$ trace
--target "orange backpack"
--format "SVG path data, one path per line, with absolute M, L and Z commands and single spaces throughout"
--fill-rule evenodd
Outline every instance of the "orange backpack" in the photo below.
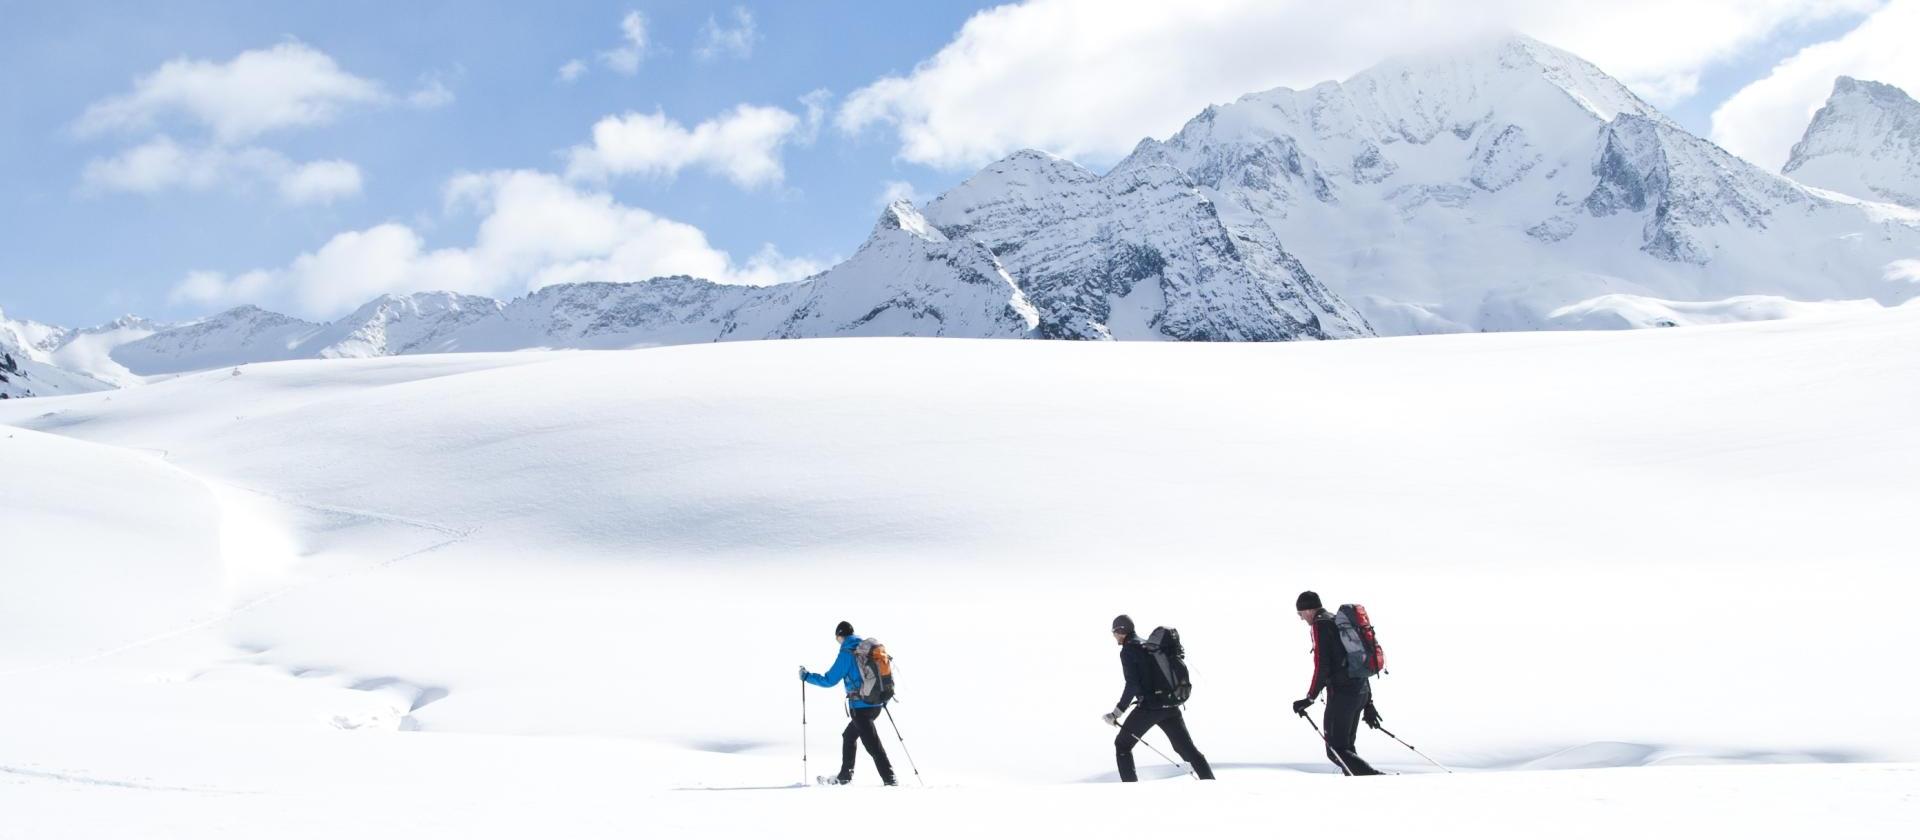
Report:
M 890 656 L 881 642 L 872 638 L 864 638 L 852 653 L 861 678 L 861 683 L 858 689 L 849 694 L 849 698 L 874 706 L 883 705 L 894 697 L 895 689 Z

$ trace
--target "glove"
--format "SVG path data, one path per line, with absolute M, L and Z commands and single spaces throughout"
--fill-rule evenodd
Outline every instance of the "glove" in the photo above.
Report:
M 1381 728 L 1381 717 L 1372 703 L 1370 701 L 1363 711 L 1362 717 L 1364 722 L 1371 728 L 1376 730 Z
M 1121 715 L 1120 711 L 1116 710 L 1107 713 L 1101 717 L 1103 721 L 1110 725 L 1119 726 L 1119 719 Z
M 1293 702 L 1292 707 L 1295 714 L 1303 717 L 1307 717 L 1307 710 L 1312 706 L 1315 701 L 1311 698 L 1306 698 Z
M 810 676 L 810 672 L 803 666 L 799 666 L 799 676 L 802 681 L 804 681 Z

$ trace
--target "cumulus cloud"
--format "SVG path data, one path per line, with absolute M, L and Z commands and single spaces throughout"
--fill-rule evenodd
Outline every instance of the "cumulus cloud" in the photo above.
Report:
M 90 161 L 82 172 L 82 187 L 91 192 L 125 192 L 151 194 L 177 188 L 200 192 L 223 187 L 245 190 L 262 184 L 271 186 L 289 204 L 323 204 L 360 194 L 363 179 L 358 168 L 348 161 L 330 160 L 296 164 L 275 151 L 258 147 L 186 146 L 163 134 L 112 157 Z
M 558 80 L 565 83 L 572 83 L 587 73 L 587 65 L 579 59 L 573 59 L 562 65 L 557 72 Z
M 1895 0 L 1840 38 L 1806 48 L 1776 65 L 1767 76 L 1738 91 L 1712 114 L 1711 138 L 1723 147 L 1771 171 L 1779 171 L 1788 158 L 1792 146 L 1801 139 L 1810 120 L 1832 92 L 1835 79 L 1843 75 L 1895 85 L 1911 93 L 1920 94 L 1920 49 L 1916 49 L 1915 36 L 1920 33 L 1920 0 Z
M 278 190 L 285 200 L 297 204 L 329 203 L 335 199 L 358 195 L 362 187 L 362 176 L 357 166 L 344 160 L 323 160 L 297 165 L 279 175 L 276 181 Z
M 345 160 L 324 160 L 300 163 L 257 143 L 263 134 L 328 125 L 351 107 L 404 105 L 423 109 L 440 108 L 454 101 L 454 93 L 438 72 L 422 75 L 416 88 L 404 96 L 391 95 L 381 83 L 346 72 L 327 54 L 293 39 L 268 48 L 245 51 L 225 62 L 178 58 L 136 78 L 130 91 L 89 105 L 72 127 L 81 138 L 113 133 L 147 133 L 145 140 L 112 156 L 90 160 L 81 172 L 83 191 L 153 193 L 169 189 L 204 191 L 222 187 L 245 193 L 265 184 L 289 204 L 323 204 L 361 193 L 363 180 L 359 167 Z M 177 142 L 162 126 L 194 135 L 188 142 Z
M 941 167 L 973 167 L 1025 146 L 1092 160 L 1118 158 L 1145 136 L 1167 136 L 1207 104 L 1282 85 L 1298 87 L 1350 75 L 1379 60 L 1494 31 L 1518 30 L 1589 58 L 1657 104 L 1670 104 L 1695 92 L 1702 70 L 1736 55 L 1788 25 L 1866 12 L 1879 0 L 1616 0 L 1599 13 L 1584 0 L 1490 0 L 1468 4 L 1397 0 L 1360 0 L 1342 5 L 1299 0 L 1216 0 L 1198 5 L 1139 0 L 1029 0 L 977 12 L 940 51 L 906 74 L 881 78 L 847 97 L 835 120 L 848 133 L 883 124 L 893 129 L 903 159 Z
M 916 205 L 921 202 L 921 197 L 913 184 L 905 181 L 890 180 L 883 183 L 883 188 L 876 200 L 876 206 L 883 207 L 889 206 L 899 201 L 907 201 Z
M 805 115 L 803 129 L 799 138 L 802 144 L 811 144 L 817 140 L 820 128 L 824 123 L 827 111 L 832 99 L 832 92 L 824 88 L 818 88 L 802 96 L 799 100 L 803 106 Z
M 616 48 L 600 53 L 600 59 L 610 70 L 621 75 L 634 76 L 649 52 L 648 26 L 645 16 L 637 11 L 629 11 L 621 20 L 620 27 L 623 43 Z
M 781 148 L 803 134 L 803 119 L 781 108 L 743 104 L 690 128 L 658 111 L 651 114 L 635 113 L 605 117 L 593 125 L 591 145 L 574 146 L 568 153 L 568 177 L 578 179 L 599 179 L 627 175 L 671 177 L 690 167 L 720 175 L 745 188 L 778 183 L 784 178 Z
M 743 60 L 749 58 L 759 37 L 754 18 L 750 11 L 743 7 L 736 6 L 731 10 L 732 26 L 722 25 L 715 16 L 710 15 L 701 30 L 699 42 L 695 49 L 696 57 L 706 62 L 724 57 L 729 57 Z
M 423 79 L 419 87 L 407 95 L 406 102 L 413 107 L 423 109 L 434 109 L 451 104 L 455 99 L 455 95 L 442 79 L 431 75 Z
M 223 306 L 247 302 L 287 306 L 309 317 L 333 318 L 379 294 L 437 290 L 508 296 L 560 282 L 639 280 L 680 273 L 727 283 L 766 284 L 801 279 L 825 268 L 819 261 L 783 256 L 769 245 L 742 262 L 713 246 L 699 228 L 619 203 L 604 192 L 586 190 L 548 173 L 519 170 L 461 174 L 446 187 L 447 211 L 479 217 L 472 245 L 432 249 L 412 227 L 394 222 L 340 234 L 281 268 L 256 270 L 234 275 L 202 271 L 189 274 L 173 290 L 174 301 Z
M 297 41 L 287 41 L 269 48 L 245 51 L 226 63 L 184 58 L 163 63 L 158 69 L 135 79 L 132 91 L 89 105 L 74 127 L 85 137 L 113 131 L 141 131 L 150 129 L 164 118 L 182 117 L 204 125 L 222 143 L 245 141 L 274 130 L 321 125 L 333 121 L 346 107 L 387 102 L 387 95 L 377 82 L 343 71 L 330 56 Z

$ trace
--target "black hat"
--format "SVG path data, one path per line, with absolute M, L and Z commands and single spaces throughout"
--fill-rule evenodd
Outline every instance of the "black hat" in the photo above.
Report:
M 849 637 L 854 634 L 854 628 L 848 621 L 842 621 L 837 624 L 835 631 L 835 636 L 839 638 Z
M 1305 591 L 1300 594 L 1296 600 L 1296 610 L 1307 610 L 1312 609 L 1317 610 L 1322 608 L 1322 603 L 1319 595 L 1312 591 Z
M 1123 614 L 1115 617 L 1112 622 L 1112 632 L 1122 632 L 1130 636 L 1135 633 L 1135 628 L 1133 620 L 1127 615 Z

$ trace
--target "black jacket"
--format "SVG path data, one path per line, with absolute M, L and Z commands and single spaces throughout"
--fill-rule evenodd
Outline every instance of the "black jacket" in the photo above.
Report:
M 1314 672 L 1307 699 L 1317 699 L 1323 689 L 1344 690 L 1356 682 L 1365 683 L 1366 677 L 1356 679 L 1348 677 L 1346 671 L 1346 649 L 1342 642 L 1332 613 L 1322 610 L 1312 623 Z
M 1144 649 L 1142 641 L 1136 636 L 1128 639 L 1122 646 L 1119 654 L 1125 680 L 1122 696 L 1116 706 L 1116 711 L 1123 711 L 1136 700 L 1146 709 L 1159 709 L 1170 708 L 1171 704 L 1166 701 L 1165 692 L 1155 677 L 1156 667 L 1152 660 L 1152 655 Z

